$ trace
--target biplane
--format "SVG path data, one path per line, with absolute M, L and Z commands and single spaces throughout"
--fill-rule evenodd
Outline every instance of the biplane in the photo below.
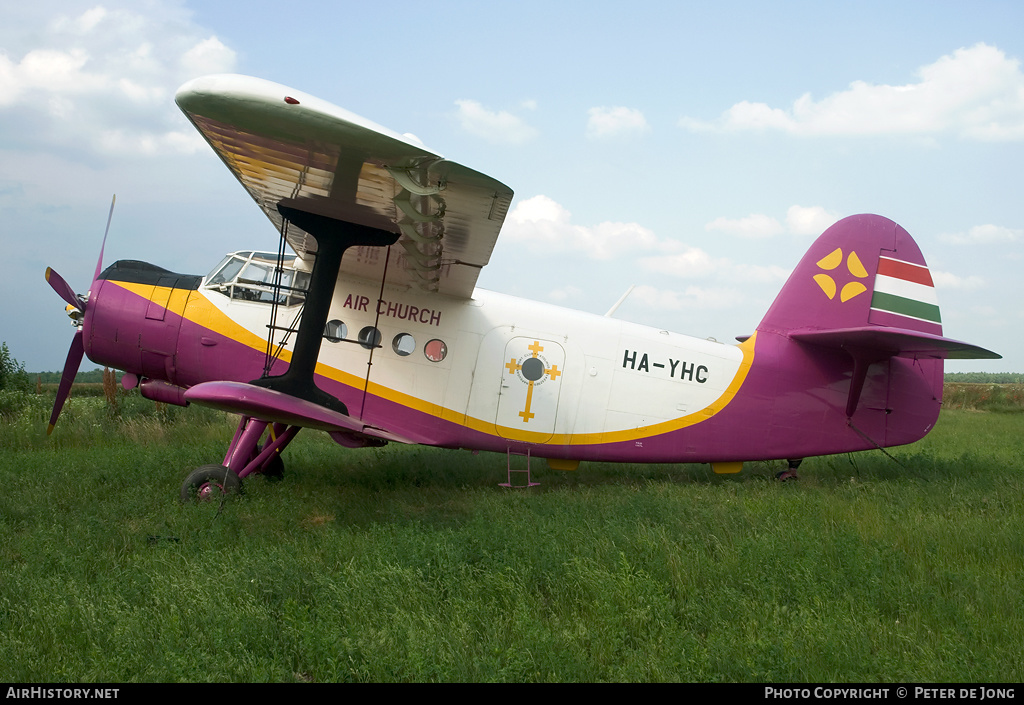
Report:
M 925 436 L 937 421 L 942 395 L 944 358 L 999 358 L 989 350 L 944 337 L 933 280 L 918 245 L 900 225 L 878 215 L 854 215 L 832 225 L 812 244 L 753 333 L 726 344 L 477 289 L 477 277 L 488 261 L 514 194 L 506 185 L 337 106 L 275 83 L 235 74 L 196 78 L 178 89 L 176 103 L 280 233 L 277 250 L 230 253 L 206 276 L 178 274 L 142 261 L 120 260 L 102 269 L 102 253 L 87 295 L 79 296 L 51 269 L 46 278 L 66 302 L 76 329 L 50 421 L 52 431 L 82 357 L 124 371 L 122 384 L 153 400 L 179 405 L 198 404 L 239 415 L 239 423 L 222 461 L 193 471 L 182 486 L 182 498 L 238 487 L 241 477 L 282 471 L 281 454 L 302 427 L 323 431 L 343 447 L 356 448 L 403 442 L 542 458 L 554 469 L 575 469 L 582 460 L 634 463 L 710 463 L 716 472 L 738 472 L 746 460 L 786 460 L 789 478 L 802 458 L 908 444 Z

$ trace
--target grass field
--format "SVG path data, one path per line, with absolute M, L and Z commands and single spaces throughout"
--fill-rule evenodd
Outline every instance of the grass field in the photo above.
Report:
M 219 461 L 234 425 L 221 414 L 124 401 L 117 417 L 104 410 L 104 399 L 75 396 L 53 437 L 45 439 L 46 397 L 5 419 L 0 451 L 0 681 L 518 681 L 1021 682 L 1024 642 L 1024 414 L 946 410 L 933 434 L 920 443 L 891 451 L 898 463 L 877 452 L 806 460 L 798 482 L 774 482 L 777 466 L 753 463 L 740 476 L 715 477 L 706 466 L 585 465 L 576 473 L 557 473 L 535 462 L 536 489 L 504 491 L 505 457 L 402 446 L 349 452 L 318 433 L 303 432 L 287 451 L 284 481 L 250 480 L 243 498 L 197 506 L 180 506 L 177 487 L 193 466 Z

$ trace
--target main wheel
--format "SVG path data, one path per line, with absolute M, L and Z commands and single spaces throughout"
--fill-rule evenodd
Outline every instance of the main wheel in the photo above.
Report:
M 241 492 L 241 481 L 235 472 L 223 466 L 211 464 L 199 467 L 190 474 L 181 487 L 180 498 L 182 502 L 209 501 L 218 493 L 223 494 L 235 494 Z

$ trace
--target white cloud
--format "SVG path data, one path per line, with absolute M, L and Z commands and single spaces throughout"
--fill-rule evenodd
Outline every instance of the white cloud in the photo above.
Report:
M 744 303 L 744 297 L 738 290 L 729 288 L 688 286 L 684 291 L 660 289 L 647 285 L 641 285 L 634 289 L 630 297 L 642 302 L 648 309 L 671 311 L 702 309 L 713 309 L 718 310 L 736 307 Z
M 797 205 L 793 205 L 787 210 L 786 223 L 788 230 L 792 233 L 798 235 L 810 235 L 817 236 L 840 219 L 838 215 L 827 211 L 821 206 L 804 207 Z
M 76 17 L 69 17 L 65 15 L 58 16 L 52 23 L 52 28 L 58 32 L 67 32 L 81 35 L 90 33 L 109 13 L 107 9 L 101 6 L 97 6 Z
M 1008 228 L 991 224 L 973 226 L 967 233 L 954 233 L 939 235 L 942 241 L 952 244 L 995 244 L 1015 242 L 1024 238 L 1024 230 Z
M 82 69 L 89 60 L 87 52 L 79 47 L 66 51 L 39 49 L 30 51 L 16 63 L 4 55 L 0 55 L 0 107 L 6 107 L 25 102 L 34 92 L 48 96 L 75 95 L 97 91 L 110 85 L 107 78 L 86 73 Z
M 708 232 L 716 231 L 748 238 L 764 238 L 780 234 L 785 231 L 783 227 L 775 218 L 762 214 L 753 214 L 739 219 L 731 219 L 720 217 L 707 224 L 705 228 Z
M 209 148 L 197 131 L 170 131 L 163 133 L 156 133 L 141 131 L 107 130 L 100 133 L 98 143 L 105 153 L 124 156 L 138 155 L 151 156 L 171 153 L 182 154 L 192 154 Z
M 125 144 L 141 155 L 193 150 L 193 142 L 175 135 L 187 125 L 172 103 L 174 89 L 196 75 L 234 70 L 235 53 L 217 38 L 183 18 L 178 7 L 156 4 L 147 6 L 143 15 L 133 9 L 96 7 L 75 15 L 62 15 L 23 29 L 17 41 L 9 41 L 0 55 L 0 129 L 19 130 L 19 143 L 47 149 L 126 153 Z M 125 140 L 115 136 L 133 135 Z
M 638 110 L 619 106 L 613 107 L 591 107 L 588 112 L 589 116 L 586 131 L 588 138 L 600 139 L 611 138 L 629 134 L 636 134 L 648 131 L 650 128 L 642 112 Z
M 727 258 L 715 258 L 700 248 L 682 246 L 686 249 L 682 252 L 654 257 L 644 257 L 639 260 L 640 266 L 646 270 L 681 278 L 711 278 L 748 284 L 781 284 L 789 276 L 790 270 L 774 265 L 754 265 L 734 262 Z
M 574 225 L 571 221 L 571 212 L 545 195 L 538 195 L 519 202 L 506 218 L 502 231 L 502 238 L 516 241 L 546 252 L 573 252 L 578 255 L 600 260 L 607 260 L 621 254 L 660 250 L 667 251 L 676 246 L 670 241 L 660 240 L 651 230 L 636 223 L 603 222 L 593 226 Z
M 496 112 L 488 110 L 475 100 L 464 99 L 455 101 L 458 107 L 457 115 L 463 128 L 469 132 L 492 142 L 514 144 L 523 144 L 537 136 L 538 131 L 520 118 L 506 111 Z
M 228 72 L 233 69 L 235 61 L 235 52 L 226 46 L 214 35 L 198 42 L 184 53 L 181 58 L 180 64 L 184 72 L 190 75 L 199 76 L 207 74 Z
M 729 279 L 749 284 L 754 283 L 780 285 L 785 282 L 791 273 L 791 270 L 775 265 L 752 265 L 743 263 L 729 266 Z
M 550 291 L 548 295 L 549 300 L 562 303 L 574 300 L 580 300 L 584 298 L 586 293 L 584 290 L 572 285 L 566 285 L 566 286 Z
M 819 235 L 830 226 L 839 220 L 839 216 L 819 206 L 806 206 L 794 205 L 787 209 L 784 225 L 775 218 L 765 214 L 752 214 L 742 218 L 734 219 L 719 217 L 707 224 L 704 229 L 710 232 L 719 232 L 740 237 L 753 239 L 773 237 L 788 232 L 795 235 Z
M 902 85 L 877 85 L 855 80 L 846 91 L 836 92 L 816 102 L 809 93 L 802 96 L 787 110 L 745 100 L 733 105 L 716 121 L 709 123 L 686 117 L 680 121 L 680 126 L 694 131 L 779 130 L 797 135 L 931 135 L 949 133 L 972 139 L 997 141 L 1024 139 L 1024 77 L 1017 59 L 1009 58 L 998 48 L 982 43 L 959 50 L 919 69 L 919 82 Z
M 728 260 L 715 260 L 705 251 L 699 248 L 686 246 L 683 252 L 655 257 L 645 257 L 640 260 L 640 265 L 647 270 L 679 277 L 685 277 L 689 278 L 710 276 L 722 267 Z
M 965 277 L 961 277 L 948 272 L 934 270 L 930 270 L 936 288 L 941 289 L 952 289 L 966 291 L 971 291 L 983 288 L 987 285 L 987 281 L 982 277 L 976 275 L 972 275 Z

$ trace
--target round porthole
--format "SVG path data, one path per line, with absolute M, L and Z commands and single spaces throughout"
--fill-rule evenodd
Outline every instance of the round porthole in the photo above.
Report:
M 358 336 L 358 341 L 362 347 L 369 349 L 380 347 L 382 336 L 379 330 L 372 326 L 368 326 L 360 329 Z
M 448 351 L 447 346 L 444 342 L 438 339 L 431 339 L 424 347 L 424 354 L 427 359 L 433 362 L 439 362 L 445 359 Z
M 345 339 L 347 332 L 347 326 L 340 320 L 335 319 L 326 322 L 323 337 L 330 342 L 335 343 Z
M 394 352 L 400 356 L 409 356 L 415 349 L 415 338 L 410 334 L 406 333 L 402 333 L 395 336 L 393 340 L 392 345 Z
M 521 371 L 523 375 L 527 380 L 532 382 L 540 380 L 545 374 L 545 367 L 543 362 L 539 358 L 530 357 L 523 361 L 521 367 Z

